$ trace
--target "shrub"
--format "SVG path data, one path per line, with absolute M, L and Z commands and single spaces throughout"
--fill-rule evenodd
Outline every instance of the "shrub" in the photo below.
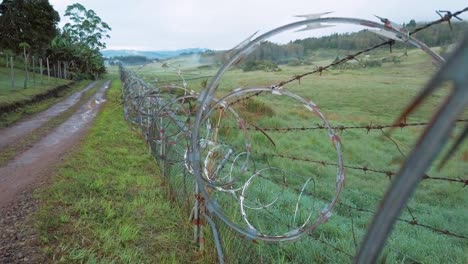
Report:
M 300 66 L 302 64 L 300 60 L 296 58 L 291 59 L 288 63 L 288 66 Z
M 273 116 L 274 112 L 272 108 L 268 106 L 263 102 L 251 98 L 245 102 L 244 103 L 245 108 L 248 112 L 253 113 L 260 113 L 269 117 Z
M 281 71 L 277 64 L 269 60 L 257 60 L 259 61 L 252 60 L 248 60 L 242 67 L 242 68 L 244 72 L 261 70 L 269 72 L 274 72 Z

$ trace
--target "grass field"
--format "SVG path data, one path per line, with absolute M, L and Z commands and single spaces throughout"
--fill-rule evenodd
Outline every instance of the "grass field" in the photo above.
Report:
M 334 196 L 336 168 L 319 165 L 304 161 L 281 158 L 280 155 L 332 162 L 336 161 L 334 151 L 329 142 L 328 135 L 323 131 L 298 131 L 284 133 L 268 132 L 269 139 L 261 131 L 249 131 L 249 137 L 253 153 L 251 158 L 255 163 L 254 171 L 273 166 L 289 172 L 289 190 L 285 191 L 272 181 L 282 178 L 269 172 L 267 179 L 258 179 L 249 195 L 256 197 L 255 203 L 265 204 L 274 199 L 276 193 L 282 193 L 283 202 L 265 212 L 248 211 L 260 232 L 271 232 L 277 234 L 288 230 L 288 225 L 297 226 L 307 215 L 307 209 L 314 208 L 319 212 L 327 200 Z M 400 64 L 385 63 L 380 67 L 357 70 L 333 70 L 325 72 L 322 76 L 314 75 L 292 83 L 285 88 L 316 103 L 333 126 L 350 126 L 376 124 L 391 124 L 402 110 L 436 70 L 429 59 L 418 50 L 409 50 L 408 57 L 402 57 Z M 263 261 L 281 263 L 345 263 L 350 261 L 349 255 L 354 255 L 376 208 L 390 181 L 385 175 L 348 168 L 345 188 L 339 199 L 344 205 L 339 205 L 328 223 L 320 226 L 313 234 L 297 242 L 274 245 L 263 243 L 248 243 L 225 231 L 223 239 L 228 258 L 237 262 Z M 399 220 L 388 242 L 381 261 L 388 263 L 466 263 L 468 259 L 468 243 L 466 238 L 457 238 Z M 468 218 L 468 194 L 462 184 L 431 180 L 422 182 L 400 218 L 468 237 L 466 226 Z M 402 162 L 411 149 L 424 127 L 411 127 L 393 130 L 390 140 L 381 130 L 345 130 L 339 134 L 344 147 L 343 152 L 345 165 L 373 168 L 385 171 L 397 171 Z M 321 122 L 295 101 L 273 95 L 261 94 L 252 100 L 254 107 L 249 109 L 248 102 L 234 107 L 247 121 L 259 127 L 311 127 Z M 243 72 L 238 69 L 227 71 L 217 91 L 219 97 L 239 87 L 248 87 L 256 85 L 267 87 L 304 72 L 314 70 L 315 66 L 281 67 L 281 72 Z M 468 144 L 466 142 L 442 170 L 430 169 L 429 175 L 456 179 L 465 177 L 468 166 Z M 181 84 L 173 69 L 162 68 L 160 64 L 152 64 L 137 71 L 148 82 L 158 86 L 166 82 Z M 448 89 L 442 89 L 433 94 L 406 122 L 427 122 L 447 93 Z M 227 215 L 244 227 L 238 204 L 230 195 L 212 194 L 219 201 Z M 185 66 L 181 60 L 171 62 L 182 69 L 185 78 L 200 76 L 212 76 L 217 68 L 196 67 L 192 61 Z M 220 133 L 220 138 L 231 145 L 240 154 L 245 139 L 244 135 L 231 129 Z M 307 191 L 310 195 L 304 195 L 297 218 L 293 217 L 297 196 L 294 190 L 300 189 L 308 178 L 312 179 Z M 188 81 L 188 87 L 195 90 L 202 90 L 202 82 L 197 79 Z M 372 54 L 373 59 L 388 56 L 387 52 L 380 51 Z M 325 63 L 335 58 L 331 54 L 328 59 L 322 56 L 316 60 Z M 224 118 L 222 125 L 230 126 L 234 123 Z M 456 133 L 460 133 L 463 124 L 457 126 Z M 345 205 L 365 210 L 353 210 Z M 182 182 L 174 182 L 176 189 Z M 394 51 L 398 56 L 403 51 Z M 462 119 L 468 118 L 466 111 Z
M 202 257 L 198 255 L 191 240 L 191 227 L 179 208 L 168 202 L 165 187 L 153 158 L 149 155 L 142 139 L 131 129 L 122 117 L 120 82 L 115 79 L 107 95 L 108 100 L 95 121 L 93 126 L 75 152 L 66 158 L 64 162 L 58 167 L 52 185 L 40 193 L 38 198 L 42 200 L 42 207 L 35 217 L 45 252 L 51 262 L 62 263 L 184 263 L 201 262 Z

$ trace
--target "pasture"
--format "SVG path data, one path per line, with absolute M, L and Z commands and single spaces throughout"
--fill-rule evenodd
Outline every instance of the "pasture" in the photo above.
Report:
M 398 62 L 385 62 L 379 67 L 348 69 L 334 69 L 290 83 L 283 88 L 317 104 L 341 140 L 343 157 L 346 170 L 346 180 L 337 205 L 328 222 L 321 225 L 312 233 L 296 242 L 275 244 L 261 242 L 249 243 L 231 232 L 220 223 L 223 243 L 228 261 L 249 262 L 261 260 L 268 262 L 291 263 L 330 262 L 345 263 L 353 256 L 391 179 L 425 127 L 416 123 L 426 123 L 444 99 L 450 86 L 435 92 L 405 123 L 413 125 L 391 130 L 377 127 L 390 125 L 437 69 L 421 51 L 409 50 L 406 57 L 403 50 L 392 51 L 381 50 L 370 54 L 370 59 L 383 61 L 388 56 L 398 56 Z M 217 172 L 244 182 L 252 181 L 249 188 L 237 186 L 246 200 L 242 206 L 237 196 L 224 192 L 212 192 L 212 197 L 217 200 L 226 216 L 241 227 L 248 229 L 251 223 L 258 232 L 278 235 L 320 216 L 321 209 L 335 197 L 337 168 L 336 153 L 321 119 L 311 113 L 302 103 L 288 97 L 266 92 L 258 93 L 253 92 L 239 100 L 227 101 L 248 125 L 243 133 L 237 126 L 236 117 L 215 108 L 209 117 L 220 142 L 228 142 L 237 157 L 231 164 L 247 163 L 247 172 L 235 169 L 241 165 L 221 167 Z M 422 182 L 397 223 L 388 241 L 381 261 L 392 263 L 461 263 L 466 262 L 468 249 L 466 223 L 468 216 L 466 209 L 468 198 L 463 182 L 431 179 Z M 275 72 L 231 70 L 224 75 L 216 94 L 219 99 L 237 88 L 256 87 L 270 87 L 301 73 L 311 71 L 334 60 L 336 56 L 345 56 L 339 51 L 313 55 L 308 58 L 315 65 L 288 66 L 280 65 L 281 71 Z M 164 67 L 159 63 L 131 68 L 147 82 L 156 86 L 183 83 L 181 76 L 186 80 L 188 89 L 200 91 L 215 73 L 218 67 L 196 64 L 196 57 L 174 59 L 166 63 L 172 67 Z M 466 142 L 441 170 L 436 169 L 437 161 L 427 175 L 451 180 L 463 179 L 468 170 L 467 147 Z M 183 172 L 175 168 L 168 177 L 176 195 L 186 195 L 177 188 L 191 180 L 181 176 Z M 202 155 L 223 156 L 226 150 L 219 150 L 214 154 L 206 150 Z M 248 143 L 251 147 L 250 158 L 241 156 Z M 468 114 L 465 113 L 460 124 L 454 132 L 459 134 Z M 244 213 L 250 217 L 247 224 L 245 220 Z M 204 165 L 213 168 L 218 164 Z

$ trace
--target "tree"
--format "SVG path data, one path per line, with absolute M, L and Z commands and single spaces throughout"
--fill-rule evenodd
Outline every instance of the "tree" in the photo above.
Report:
M 104 40 L 110 37 L 107 32 L 111 30 L 108 24 L 102 21 L 93 10 L 88 10 L 80 4 L 76 3 L 67 7 L 65 16 L 69 17 L 71 22 L 66 24 L 61 32 L 52 40 L 50 49 L 48 51 L 49 57 L 58 64 L 59 69 L 63 63 L 65 76 L 75 79 L 87 79 L 96 78 L 105 72 L 104 60 L 99 50 L 106 47 Z
M 69 17 L 72 23 L 68 23 L 63 27 L 64 32 L 70 36 L 73 42 L 84 44 L 88 46 L 92 49 L 102 49 L 106 48 L 106 44 L 103 40 L 110 37 L 108 33 L 111 29 L 107 23 L 103 22 L 99 16 L 91 9 L 87 10 L 84 6 L 76 2 L 75 4 L 68 6 L 65 12 L 65 16 Z
M 59 64 L 63 63 L 66 69 L 67 77 L 71 77 L 73 79 L 90 79 L 105 73 L 104 61 L 100 52 L 96 49 L 92 49 L 87 45 L 79 43 L 74 43 L 66 33 L 62 33 L 52 40 L 48 55 L 51 60 Z
M 411 19 L 409 23 L 407 25 L 408 28 L 415 28 L 416 26 L 417 25 L 415 20 L 413 19 Z
M 59 14 L 53 9 L 48 0 L 4 0 L 0 5 L 0 47 L 10 49 L 16 52 L 20 52 L 19 44 L 23 42 L 30 43 L 34 43 L 32 50 L 36 52 L 45 50 L 56 34 L 57 29 L 57 25 L 60 20 Z

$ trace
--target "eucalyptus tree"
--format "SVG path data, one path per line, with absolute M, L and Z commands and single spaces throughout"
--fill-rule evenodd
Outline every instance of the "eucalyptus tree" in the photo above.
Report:
M 97 78 L 100 74 L 105 73 L 104 61 L 100 50 L 106 47 L 104 40 L 110 37 L 108 33 L 111 29 L 109 25 L 105 22 L 91 9 L 87 9 L 78 2 L 67 7 L 65 15 L 71 21 L 64 26 L 61 34 L 54 44 L 52 42 L 52 50 L 55 55 L 59 57 L 68 56 L 67 61 L 69 64 L 69 71 L 72 76 L 78 78 Z M 56 49 L 59 47 L 63 49 Z
M 109 25 L 105 22 L 91 9 L 86 9 L 83 5 L 76 3 L 67 7 L 65 12 L 65 16 L 69 18 L 71 22 L 66 24 L 63 29 L 65 33 L 69 35 L 74 42 L 86 45 L 92 49 L 96 49 L 100 50 L 107 47 L 103 39 L 110 38 L 108 33 L 111 29 Z

